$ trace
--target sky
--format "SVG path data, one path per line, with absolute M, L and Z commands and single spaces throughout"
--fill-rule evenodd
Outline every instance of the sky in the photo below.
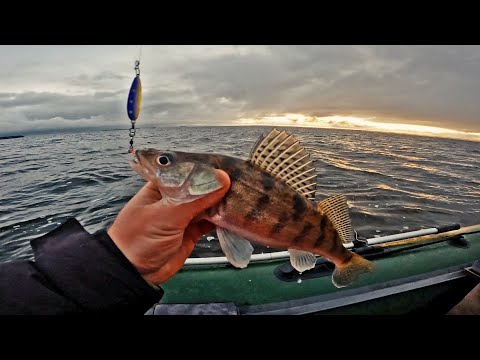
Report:
M 134 63 L 139 57 L 143 90 L 142 107 L 136 126 L 204 125 L 259 125 L 321 127 L 382 131 L 466 139 L 480 141 L 480 46 L 360 45 L 291 46 L 211 45 L 101 45 L 7 46 L 0 46 L 0 134 L 27 133 L 42 130 L 75 129 L 89 127 L 130 128 L 126 105 L 129 88 L 134 77 Z

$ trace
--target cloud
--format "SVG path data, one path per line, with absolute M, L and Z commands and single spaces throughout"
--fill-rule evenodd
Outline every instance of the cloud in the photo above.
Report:
M 195 64 L 189 76 L 196 91 L 202 94 L 205 102 L 214 97 L 227 96 L 246 103 L 243 108 L 247 115 L 275 112 L 316 114 L 322 112 L 333 114 L 356 114 L 366 116 L 382 116 L 384 120 L 404 118 L 408 121 L 435 121 L 446 126 L 460 126 L 474 130 L 479 130 L 478 116 L 480 108 L 475 98 L 480 89 L 480 46 L 461 47 L 456 52 L 454 47 L 381 46 L 377 47 L 358 46 L 322 47 L 294 47 L 272 46 L 269 53 L 241 58 L 231 55 Z M 216 69 L 213 74 L 208 68 Z
M 480 104 L 477 97 L 480 92 L 480 46 L 209 46 L 146 46 L 142 47 L 141 74 L 143 89 L 143 99 L 139 125 L 188 124 L 229 124 L 243 118 L 259 118 L 274 114 L 297 113 L 319 118 L 337 115 L 371 118 L 384 122 L 420 124 L 476 132 L 480 131 Z M 138 46 L 0 46 L 0 65 L 3 70 L 0 98 L 0 132 L 22 131 L 43 128 L 86 126 L 91 123 L 100 126 L 128 126 L 126 103 L 129 88 L 134 75 L 133 63 L 139 54 Z
M 76 127 L 106 125 L 116 118 L 121 118 L 124 109 L 119 107 L 119 93 L 103 93 L 88 95 L 69 95 L 54 93 L 43 93 L 27 92 L 18 94 L 6 93 L 0 93 L 0 102 L 1 114 L 0 133 L 22 132 L 36 130 L 70 128 Z
M 124 74 L 119 74 L 108 70 L 103 72 L 98 72 L 94 74 L 87 74 L 85 73 L 66 78 L 67 83 L 73 86 L 88 89 L 100 89 L 104 88 L 106 83 L 110 84 L 109 88 L 113 86 L 118 86 L 126 81 L 124 80 L 132 78 Z

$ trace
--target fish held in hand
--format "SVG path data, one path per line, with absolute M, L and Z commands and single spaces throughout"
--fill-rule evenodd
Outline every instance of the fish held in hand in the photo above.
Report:
M 251 152 L 248 160 L 217 154 L 205 154 L 149 149 L 136 151 L 132 166 L 144 179 L 155 183 L 162 195 L 162 201 L 177 204 L 193 201 L 220 188 L 221 184 L 217 180 L 213 169 L 221 169 L 229 175 L 231 182 L 230 188 L 222 200 L 207 211 L 203 218 L 215 224 L 221 247 L 230 263 L 236 267 L 243 268 L 247 266 L 253 252 L 252 242 L 278 249 L 288 249 L 292 266 L 300 272 L 315 268 L 316 255 L 323 256 L 336 265 L 331 280 L 336 287 L 347 286 L 362 274 L 373 270 L 373 264 L 359 255 L 347 250 L 342 244 L 353 240 L 353 232 L 346 199 L 343 195 L 335 195 L 315 204 L 316 178 L 315 169 L 308 153 L 291 134 L 273 129 L 266 135 L 260 137 Z

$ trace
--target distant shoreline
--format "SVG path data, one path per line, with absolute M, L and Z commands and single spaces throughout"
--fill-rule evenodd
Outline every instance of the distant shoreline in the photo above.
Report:
M 0 140 L 5 139 L 20 138 L 24 137 L 24 135 L 14 135 L 12 136 L 0 136 Z
M 301 126 L 289 124 L 288 125 L 282 124 L 275 125 L 257 124 L 240 125 L 238 124 L 221 124 L 223 125 L 201 124 L 197 123 L 195 124 L 165 124 L 161 125 L 157 124 L 150 124 L 139 127 L 136 126 L 137 131 L 137 135 L 143 130 L 165 128 L 175 128 L 218 127 L 222 128 L 237 127 L 261 127 L 268 129 L 275 127 L 280 130 L 293 128 L 310 129 L 322 129 L 326 131 L 331 131 L 362 132 L 384 134 L 395 136 L 413 136 L 421 138 L 443 139 L 450 140 L 479 143 L 480 139 L 465 138 L 445 135 L 441 136 L 437 136 L 429 134 L 419 133 L 409 133 L 395 132 L 357 128 L 316 127 L 310 126 Z M 49 135 L 70 134 L 90 132 L 123 131 L 128 133 L 127 127 L 123 128 L 83 127 L 79 128 L 45 129 L 43 130 L 27 131 L 26 136 L 35 135 Z M 0 136 L 0 139 L 5 139 L 19 137 L 25 137 L 25 134 L 20 136 Z

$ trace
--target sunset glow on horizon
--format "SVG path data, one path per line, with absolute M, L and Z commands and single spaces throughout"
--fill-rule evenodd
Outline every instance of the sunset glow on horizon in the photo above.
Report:
M 335 115 L 319 117 L 300 114 L 286 113 L 288 114 L 262 116 L 254 118 L 244 118 L 238 119 L 233 122 L 236 125 L 245 125 L 290 126 L 337 129 L 353 130 L 376 131 L 388 133 L 393 133 L 448 138 L 475 141 L 480 141 L 480 133 L 468 132 L 439 127 L 401 123 L 396 123 L 377 121 L 375 117 L 364 118 L 360 117 Z

